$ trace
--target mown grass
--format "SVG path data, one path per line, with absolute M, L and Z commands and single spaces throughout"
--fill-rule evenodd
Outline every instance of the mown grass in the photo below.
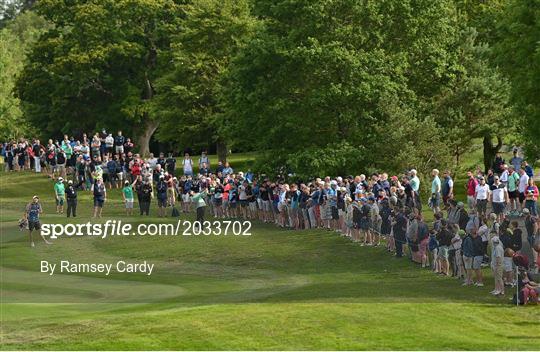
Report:
M 173 349 L 205 350 L 332 349 L 536 349 L 540 346 L 540 310 L 534 307 L 513 307 L 506 298 L 496 298 L 488 294 L 493 279 L 485 269 L 487 286 L 483 288 L 462 288 L 456 279 L 437 277 L 405 260 L 395 259 L 382 248 L 360 247 L 332 233 L 316 230 L 294 232 L 259 223 L 254 224 L 251 236 L 172 237 L 58 238 L 51 247 L 40 243 L 33 250 L 29 247 L 25 233 L 18 230 L 16 222 L 29 198 L 36 193 L 42 198 L 45 210 L 44 223 L 67 223 L 66 217 L 54 213 L 52 182 L 43 176 L 26 173 L 0 173 L 1 287 L 1 327 L 2 349 L 94 350 Z M 39 261 L 114 262 L 120 259 L 134 262 L 151 261 L 156 267 L 152 275 L 114 273 L 108 277 L 98 274 L 69 274 L 51 276 L 39 272 Z M 118 191 L 112 191 L 104 212 L 104 217 L 133 222 L 157 222 L 155 204 L 150 218 L 124 218 Z M 90 221 L 91 202 L 88 194 L 80 194 L 78 222 Z

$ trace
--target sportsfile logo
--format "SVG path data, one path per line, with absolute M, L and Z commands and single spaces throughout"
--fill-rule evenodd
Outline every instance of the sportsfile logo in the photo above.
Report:
M 42 224 L 42 234 L 53 239 L 64 236 L 70 237 L 77 236 L 93 236 L 101 238 L 106 238 L 110 236 L 178 236 L 176 235 L 191 236 L 229 235 L 238 236 L 251 236 L 250 230 L 252 225 L 250 221 L 207 221 L 201 222 L 197 221 L 193 222 L 184 220 L 179 220 L 175 223 L 159 223 L 139 224 L 135 225 L 118 220 L 108 220 L 104 223 L 93 223 L 89 222 L 78 224 Z

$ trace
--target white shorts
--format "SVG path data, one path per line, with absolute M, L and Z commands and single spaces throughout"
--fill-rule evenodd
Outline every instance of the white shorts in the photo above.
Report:
M 133 209 L 134 201 L 133 199 L 126 199 L 125 206 L 126 209 Z
M 124 153 L 124 147 L 122 146 L 115 146 L 115 153 L 118 154 Z

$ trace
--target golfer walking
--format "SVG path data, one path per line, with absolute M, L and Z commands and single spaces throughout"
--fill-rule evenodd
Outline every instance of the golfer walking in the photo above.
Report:
M 32 201 L 26 206 L 25 217 L 28 223 L 29 234 L 30 242 L 31 247 L 35 247 L 35 243 L 34 243 L 32 234 L 34 230 L 39 231 L 39 233 L 46 244 L 52 244 L 51 242 L 47 241 L 40 231 L 41 229 L 41 225 L 39 220 L 39 216 L 43 213 L 41 204 L 40 204 L 38 196 L 33 196 Z

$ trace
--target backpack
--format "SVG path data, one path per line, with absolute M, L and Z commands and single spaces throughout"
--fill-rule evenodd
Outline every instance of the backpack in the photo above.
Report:
M 460 229 L 465 230 L 467 224 L 469 220 L 469 217 L 466 211 L 462 209 L 459 212 L 459 225 Z
M 171 217 L 179 217 L 180 215 L 180 213 L 177 208 L 173 206 L 172 208 Z

